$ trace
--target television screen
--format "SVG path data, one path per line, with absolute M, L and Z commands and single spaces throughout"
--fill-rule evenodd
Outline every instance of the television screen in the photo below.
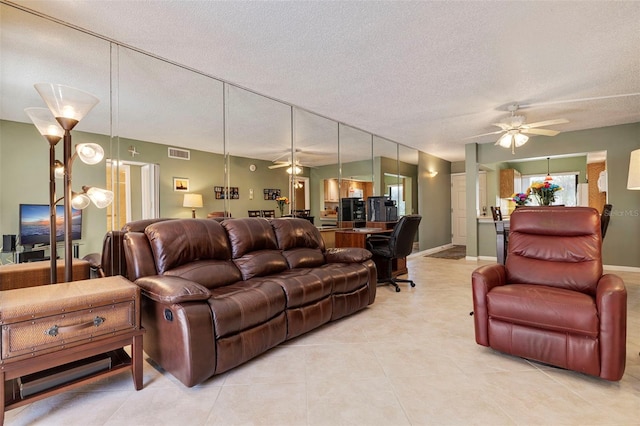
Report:
M 21 245 L 49 244 L 50 240 L 50 222 L 49 205 L 29 204 L 20 204 L 20 211 L 19 236 Z M 78 240 L 82 238 L 82 210 L 72 209 L 72 229 L 71 236 L 73 240 Z M 56 206 L 56 242 L 64 241 L 64 206 Z

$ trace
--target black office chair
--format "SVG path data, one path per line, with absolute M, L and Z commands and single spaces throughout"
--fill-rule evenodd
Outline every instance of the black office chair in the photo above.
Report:
M 386 276 L 378 279 L 378 284 L 389 283 L 395 287 L 396 292 L 400 292 L 401 290 L 397 283 L 402 282 L 410 283 L 411 287 L 415 287 L 415 283 L 411 280 L 394 278 L 392 274 L 393 259 L 403 258 L 407 257 L 413 251 L 413 245 L 418 228 L 421 219 L 421 215 L 408 215 L 400 218 L 390 235 L 373 234 L 367 238 L 367 247 L 373 254 L 376 265 L 386 262 Z
M 608 228 L 611 216 L 612 206 L 612 204 L 605 204 L 601 215 L 601 233 L 602 239 L 604 239 Z

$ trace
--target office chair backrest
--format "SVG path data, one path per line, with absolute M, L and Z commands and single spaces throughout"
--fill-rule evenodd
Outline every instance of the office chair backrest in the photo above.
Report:
M 391 235 L 391 250 L 395 258 L 403 258 L 409 255 L 413 250 L 413 245 L 415 238 L 421 219 L 421 215 L 407 215 L 400 218 Z
M 602 238 L 603 240 L 605 236 L 609 225 L 611 214 L 612 208 L 612 204 L 605 204 L 601 215 L 601 232 Z

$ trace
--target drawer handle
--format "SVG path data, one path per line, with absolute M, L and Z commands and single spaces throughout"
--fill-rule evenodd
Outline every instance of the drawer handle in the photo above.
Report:
M 54 337 L 60 333 L 67 332 L 71 332 L 81 330 L 93 326 L 97 327 L 104 323 L 105 318 L 96 316 L 93 320 L 85 323 L 76 325 L 68 326 L 60 326 L 54 325 L 47 330 L 45 330 L 45 334 Z

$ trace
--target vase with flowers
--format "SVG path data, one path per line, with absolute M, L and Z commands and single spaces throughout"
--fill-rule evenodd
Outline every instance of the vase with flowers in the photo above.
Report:
M 517 206 L 524 206 L 529 200 L 530 190 L 528 189 L 526 193 L 516 193 L 512 194 L 511 199 L 511 200 L 515 202 Z
M 276 203 L 277 201 L 278 208 L 280 212 L 280 213 L 281 218 L 284 214 L 284 207 L 289 204 L 289 199 L 285 196 L 280 196 L 275 199 Z
M 558 185 L 549 181 L 543 182 L 533 182 L 529 189 L 530 193 L 534 195 L 539 205 L 543 206 L 547 206 L 551 205 L 555 200 L 555 193 L 563 189 Z

